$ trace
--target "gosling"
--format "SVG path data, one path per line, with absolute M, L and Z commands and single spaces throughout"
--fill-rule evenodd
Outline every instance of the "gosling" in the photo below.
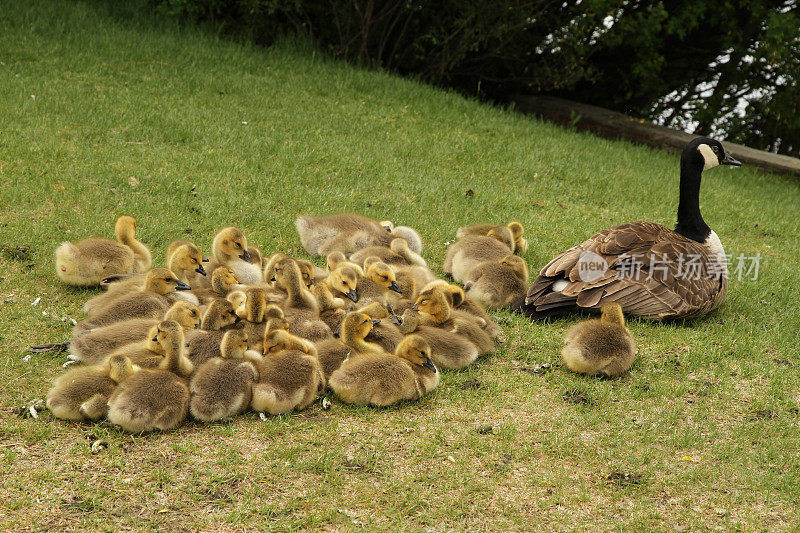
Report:
M 613 302 L 602 306 L 601 318 L 582 322 L 570 327 L 565 336 L 565 346 L 561 352 L 563 360 L 569 370 L 588 375 L 600 375 L 611 378 L 620 376 L 629 370 L 633 363 L 637 353 L 636 345 L 632 335 L 626 327 L 622 308 L 619 303 Z

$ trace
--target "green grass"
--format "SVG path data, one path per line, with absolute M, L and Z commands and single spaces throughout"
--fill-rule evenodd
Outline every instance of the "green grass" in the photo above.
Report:
M 103 7 L 83 3 L 15 0 L 0 9 L 0 331 L 3 354 L 0 365 L 0 529 L 358 529 L 584 529 L 797 529 L 800 494 L 798 336 L 800 189 L 795 178 L 768 175 L 749 168 L 712 170 L 706 174 L 702 194 L 704 214 L 730 252 L 763 255 L 758 281 L 732 279 L 726 304 L 713 314 L 683 325 L 631 321 L 641 354 L 628 377 L 611 382 L 567 373 L 558 362 L 563 333 L 578 317 L 538 325 L 503 313 L 508 341 L 500 351 L 464 371 L 445 373 L 439 390 L 417 403 L 381 410 L 351 408 L 335 401 L 331 412 L 316 406 L 302 413 L 260 421 L 252 412 L 223 425 L 186 424 L 173 433 L 132 437 L 107 426 L 18 418 L 10 408 L 45 395 L 50 380 L 61 371 L 62 356 L 35 355 L 24 361 L 27 344 L 69 338 L 69 322 L 93 291 L 65 288 L 54 275 L 53 251 L 62 240 L 111 235 L 116 216 L 129 213 L 139 220 L 139 234 L 160 261 L 170 240 L 189 237 L 208 251 L 215 230 L 234 222 L 264 251 L 304 255 L 292 225 L 296 215 L 356 212 L 417 227 L 425 241 L 424 257 L 438 268 L 458 226 L 479 221 L 522 221 L 531 245 L 526 258 L 533 273 L 558 252 L 613 224 L 641 219 L 674 225 L 678 176 L 678 156 L 577 133 L 402 79 L 329 61 L 302 44 L 285 43 L 268 50 L 228 42 L 199 32 L 110 16 Z M 89 453 L 93 437 L 109 441 L 108 451 Z M 554 366 L 544 375 L 522 371 L 544 361 Z M 634 483 L 612 481 L 618 472 L 633 474 Z M 31 248 L 30 257 L 13 253 L 22 246 Z

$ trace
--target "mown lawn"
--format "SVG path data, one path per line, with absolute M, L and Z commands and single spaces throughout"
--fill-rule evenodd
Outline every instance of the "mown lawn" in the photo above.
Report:
M 360 213 L 417 227 L 425 241 L 424 257 L 438 269 L 457 227 L 471 222 L 520 220 L 532 245 L 526 257 L 533 274 L 554 254 L 613 224 L 642 219 L 673 225 L 677 201 L 678 156 L 570 131 L 402 79 L 329 61 L 302 44 L 286 43 L 266 51 L 200 33 L 112 15 L 101 3 L 11 0 L 0 8 L 0 381 L 0 529 L 358 529 L 432 530 L 615 529 L 797 529 L 800 492 L 800 356 L 798 345 L 800 282 L 800 187 L 796 178 L 769 175 L 747 168 L 714 170 L 706 174 L 702 196 L 704 215 L 731 253 L 762 256 L 759 280 L 732 278 L 727 302 L 715 313 L 690 323 L 665 324 L 631 321 L 641 355 L 628 376 L 614 382 L 569 374 L 560 365 L 561 335 L 579 316 L 540 325 L 500 312 L 508 340 L 500 351 L 463 372 L 445 373 L 440 388 L 421 402 L 382 410 L 334 406 L 261 421 L 253 412 L 217 426 L 188 423 L 173 433 L 131 436 L 106 426 L 17 417 L 11 408 L 45 395 L 65 356 L 26 355 L 27 344 L 69 338 L 69 316 L 80 320 L 82 303 L 94 292 L 63 287 L 54 274 L 53 251 L 62 240 L 111 235 L 116 216 L 131 213 L 159 263 L 170 240 L 189 237 L 208 251 L 215 230 L 236 223 L 263 251 L 304 255 L 292 223 L 298 214 Z M 93 456 L 89 445 L 95 437 L 107 440 L 111 447 Z M 553 365 L 545 372 L 530 371 L 541 362 Z

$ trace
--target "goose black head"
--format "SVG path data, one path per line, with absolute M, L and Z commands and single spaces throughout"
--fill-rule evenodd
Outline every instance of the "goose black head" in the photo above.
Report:
M 733 158 L 730 154 L 726 153 L 722 145 L 719 141 L 709 138 L 701 137 L 692 140 L 686 147 L 681 158 L 692 166 L 702 170 L 707 170 L 716 166 L 723 165 L 741 166 L 741 162 Z

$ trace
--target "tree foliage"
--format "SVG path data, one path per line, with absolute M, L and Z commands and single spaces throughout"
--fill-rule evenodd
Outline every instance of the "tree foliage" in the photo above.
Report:
M 718 2 L 618 0 L 444 0 L 437 2 L 400 0 L 151 0 L 157 10 L 180 18 L 213 25 L 221 31 L 237 33 L 265 45 L 288 31 L 306 36 L 333 56 L 415 77 L 425 82 L 452 87 L 467 93 L 502 100 L 515 93 L 554 94 L 650 118 L 659 122 L 784 153 L 800 155 L 800 119 L 797 112 L 800 50 L 797 0 L 722 0 Z

